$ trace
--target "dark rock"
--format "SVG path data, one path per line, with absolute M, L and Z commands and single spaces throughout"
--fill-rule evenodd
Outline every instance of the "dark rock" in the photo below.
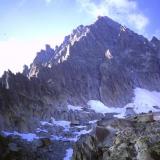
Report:
M 154 121 L 154 117 L 152 113 L 147 113 L 149 114 L 142 114 L 137 116 L 137 121 L 140 122 L 153 122 Z
M 19 138 L 12 136 L 14 137 L 4 137 L 0 136 L 0 159 L 3 160 L 55 160 L 61 160 L 63 159 L 65 155 L 65 151 L 69 146 L 70 145 L 69 143 L 54 141 L 52 141 L 48 139 L 43 138 L 43 139 L 31 142 L 24 141 Z M 40 145 L 43 144 L 42 146 Z
M 17 152 L 19 151 L 19 149 L 17 145 L 18 144 L 13 143 L 9 143 L 8 146 L 10 151 Z
M 111 121 L 108 123 L 104 122 L 100 129 L 98 128 L 100 134 L 98 134 L 100 138 L 97 138 L 97 129 L 93 135 L 86 135 L 85 137 L 81 137 L 81 138 L 76 144 L 74 148 L 73 160 L 93 159 L 89 157 L 96 157 L 96 159 L 101 160 L 118 160 L 116 159 L 123 160 L 158 160 L 160 154 L 159 153 L 159 144 L 160 140 L 159 131 L 160 127 L 159 126 L 159 122 L 154 121 L 141 121 L 137 120 L 136 122 L 133 118 L 129 118 L 125 120 L 116 120 L 116 119 L 111 122 Z M 111 146 L 108 146 L 108 142 L 106 139 L 110 139 L 110 136 L 105 133 L 107 132 L 104 133 L 104 129 L 108 127 L 108 125 L 113 126 L 117 129 L 116 132 L 115 136 L 112 136 L 112 141 L 113 141 Z M 123 123 L 120 123 L 123 121 L 127 124 L 126 120 L 128 123 L 133 125 L 128 125 L 128 127 L 124 127 Z M 115 122 L 119 124 L 119 126 L 115 126 Z M 102 137 L 99 135 L 103 132 Z M 105 134 L 106 134 L 105 139 L 103 138 Z M 120 121 L 119 123 L 116 121 Z M 105 123 L 106 125 L 105 127 L 104 125 Z M 148 116 L 147 113 L 146 116 Z
M 80 125 L 80 122 L 76 120 L 72 120 L 74 121 L 71 121 L 71 126 Z
M 98 140 L 98 141 L 103 142 L 105 139 L 109 134 L 110 133 L 109 130 L 104 127 L 98 126 L 96 128 L 96 136 Z

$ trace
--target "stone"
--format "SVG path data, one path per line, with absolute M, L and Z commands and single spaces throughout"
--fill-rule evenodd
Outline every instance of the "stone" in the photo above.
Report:
M 134 116 L 136 114 L 133 108 L 129 107 L 127 107 L 126 110 L 125 114 L 127 117 Z
M 147 145 L 145 141 L 145 139 L 141 138 L 137 140 L 135 146 L 137 153 L 137 160 L 154 160 L 151 156 Z
M 150 114 L 142 114 L 137 117 L 137 121 L 140 122 L 153 122 L 154 121 L 154 117 L 152 113 L 148 113 Z
M 160 144 L 159 128 L 160 130 L 159 123 L 160 122 L 153 121 L 152 123 L 148 123 L 148 119 L 147 121 L 135 121 L 132 116 L 131 118 L 128 118 L 124 121 L 128 121 L 128 124 L 131 123 L 133 124 L 125 128 L 121 122 L 121 119 L 116 121 L 120 121 L 119 126 L 114 126 L 118 128 L 118 129 L 117 133 L 115 135 L 112 140 L 113 142 L 111 146 L 108 146 L 107 142 L 105 138 L 101 139 L 98 139 L 96 135 L 97 134 L 96 129 L 92 136 L 92 141 L 90 141 L 95 143 L 87 143 L 88 144 L 92 144 L 90 148 L 86 147 L 86 139 L 90 139 L 91 135 L 86 135 L 84 140 L 82 137 L 76 144 L 74 151 L 73 160 L 75 157 L 75 155 L 79 154 L 80 156 L 76 157 L 76 159 L 77 160 L 82 160 L 86 158 L 86 156 L 84 152 L 91 157 L 94 155 L 99 160 L 118 160 L 116 159 L 123 160 L 159 160 L 160 156 L 160 150 L 159 152 L 160 147 L 159 142 Z M 116 122 L 112 121 L 112 123 L 108 118 L 108 120 L 111 126 Z M 100 122 L 102 123 L 100 124 L 107 124 L 107 119 L 104 119 L 105 123 Z M 120 127 L 121 124 L 124 127 Z
M 43 147 L 43 144 L 42 139 L 37 139 L 39 140 L 35 140 L 34 143 L 34 144 L 36 148 Z
M 71 121 L 71 126 L 80 125 L 80 122 L 78 120 L 75 120 Z
M 9 143 L 8 146 L 10 151 L 17 152 L 21 149 L 18 147 L 16 143 Z
M 103 142 L 105 139 L 109 134 L 110 133 L 108 129 L 104 127 L 100 126 L 96 126 L 96 135 L 97 139 L 101 142 Z
M 48 138 L 41 138 L 40 140 L 42 141 L 43 145 L 43 147 L 46 147 L 52 144 L 51 140 Z

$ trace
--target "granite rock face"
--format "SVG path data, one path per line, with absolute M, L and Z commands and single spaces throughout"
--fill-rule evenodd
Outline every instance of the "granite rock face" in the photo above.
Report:
M 98 131 L 104 136 L 103 139 L 99 140 L 98 136 L 99 138 L 100 133 L 97 136 L 97 132 L 96 130 L 95 134 L 83 136 L 75 145 L 74 148 L 73 160 L 93 160 L 118 160 L 116 159 L 125 160 L 156 160 L 160 159 L 160 155 L 159 153 L 160 147 L 159 145 L 160 141 L 159 130 L 160 130 L 159 126 L 159 122 L 151 120 L 146 122 L 145 121 L 141 122 L 137 121 L 137 119 L 141 119 L 141 116 L 146 117 L 149 115 L 145 114 L 143 115 L 139 115 L 138 117 L 130 118 L 124 120 L 118 119 L 114 119 L 102 120 L 99 122 L 97 127 L 102 129 Z M 108 134 L 103 134 L 104 130 L 108 130 Z
M 68 148 L 68 145 L 69 144 L 56 141 L 51 141 L 48 139 L 44 138 L 37 140 L 32 141 L 34 142 L 29 142 L 23 141 L 18 137 L 11 137 L 13 136 L 8 137 L 4 137 L 0 135 L 0 159 L 3 160 L 44 160 L 62 160 L 64 157 L 65 153 L 65 149 Z
M 36 78 L 29 79 L 23 75 L 19 73 L 18 72 L 15 76 L 11 71 L 9 71 L 4 73 L 4 74 L 0 80 L 0 130 L 5 130 L 28 131 L 32 131 L 37 125 L 41 121 L 39 120 L 48 119 L 53 115 L 55 111 L 57 111 L 56 107 L 57 105 L 60 109 L 63 104 L 58 104 L 58 101 L 59 97 L 57 92 L 56 94 L 56 91 L 49 89 L 48 85 L 40 80 Z
M 65 38 L 63 43 L 58 47 L 57 47 L 51 57 L 45 61 L 45 66 L 42 62 L 40 68 L 37 64 L 38 55 L 35 59 L 30 69 L 29 77 L 36 76 L 53 85 L 56 85 L 58 91 L 66 96 L 69 102 L 78 104 L 85 103 L 90 99 L 99 99 L 105 104 L 111 106 L 123 106 L 129 102 L 133 96 L 133 88 L 137 87 L 144 88 L 151 90 L 160 90 L 160 71 L 159 73 L 160 65 L 160 41 L 155 37 L 150 41 L 125 27 L 115 22 L 107 17 L 99 17 L 97 21 L 93 24 L 88 26 L 80 26 L 70 35 Z

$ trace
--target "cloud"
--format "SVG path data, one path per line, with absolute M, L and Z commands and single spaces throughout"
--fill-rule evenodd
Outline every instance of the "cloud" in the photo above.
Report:
M 100 16 L 107 16 L 117 21 L 123 25 L 125 25 L 130 28 L 138 32 L 139 33 L 145 33 L 145 30 L 148 24 L 149 24 L 149 20 L 141 11 L 138 6 L 138 5 L 137 1 L 133 0 L 102 0 L 98 3 L 97 3 L 93 0 L 77 0 L 77 1 L 81 6 L 81 8 L 90 14 L 95 17 Z
M 2 75 L 4 71 L 9 69 L 15 73 L 21 71 L 22 71 L 24 63 L 28 65 L 31 64 L 36 55 L 37 52 L 45 48 L 45 44 L 54 44 L 50 47 L 54 47 L 56 44 L 60 44 L 60 43 L 62 40 L 62 38 L 58 36 L 55 42 L 52 38 L 50 38 L 43 40 L 21 40 L 13 38 L 7 40 L 1 41 L 0 42 L 0 76 Z

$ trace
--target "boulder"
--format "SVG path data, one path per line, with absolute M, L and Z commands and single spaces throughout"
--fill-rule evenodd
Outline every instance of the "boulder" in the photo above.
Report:
M 20 149 L 17 145 L 16 143 L 9 143 L 8 146 L 9 150 L 14 152 L 18 152 Z
M 154 120 L 154 118 L 153 113 L 147 113 L 149 114 L 144 114 L 138 115 L 136 119 L 138 123 L 139 122 L 153 122 Z
M 95 134 L 99 142 L 103 142 L 107 137 L 110 133 L 110 132 L 107 128 L 100 126 L 96 126 L 96 133 Z

